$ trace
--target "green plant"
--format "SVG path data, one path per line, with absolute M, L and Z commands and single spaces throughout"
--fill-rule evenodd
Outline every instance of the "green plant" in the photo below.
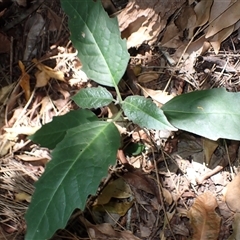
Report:
M 91 79 L 104 86 L 114 87 L 117 94 L 117 100 L 112 95 L 105 87 L 90 88 L 82 90 L 72 98 L 82 109 L 70 112 L 63 116 L 55 117 L 51 123 L 45 125 L 31 137 L 32 141 L 36 142 L 43 146 L 53 150 L 52 159 L 48 164 L 44 173 L 36 184 L 36 189 L 26 215 L 27 227 L 27 233 L 25 239 L 29 240 L 38 239 L 49 239 L 57 229 L 64 228 L 72 212 L 77 208 L 84 209 L 86 200 L 90 194 L 95 194 L 100 181 L 107 174 L 108 166 L 116 162 L 116 154 L 119 147 L 121 137 L 114 123 L 124 114 L 132 122 L 146 128 L 159 130 L 166 129 L 175 131 L 179 128 L 213 139 L 222 138 L 240 139 L 240 131 L 238 127 L 240 108 L 239 103 L 229 108 L 229 103 L 234 104 L 240 100 L 239 94 L 229 93 L 222 89 L 200 91 L 182 95 L 165 104 L 161 110 L 152 101 L 141 96 L 130 96 L 123 100 L 118 88 L 118 84 L 127 67 L 129 57 L 125 40 L 121 39 L 116 18 L 110 19 L 104 10 L 99 0 L 95 2 L 91 0 L 78 1 L 72 0 L 61 0 L 62 7 L 69 17 L 69 26 L 72 42 L 76 48 L 83 65 L 83 70 Z M 114 118 L 107 121 L 100 120 L 87 108 L 96 108 L 110 104 L 112 102 L 119 105 L 122 110 Z M 235 122 L 234 128 L 227 122 Z M 224 124 L 227 131 L 223 131 L 222 124 Z

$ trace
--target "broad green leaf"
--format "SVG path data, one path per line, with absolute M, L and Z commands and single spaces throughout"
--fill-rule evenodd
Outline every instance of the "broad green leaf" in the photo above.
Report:
M 99 86 L 100 87 L 94 88 L 88 88 L 82 89 L 72 98 L 76 103 L 79 106 L 83 108 L 97 108 L 101 107 L 106 106 L 112 102 L 114 100 L 110 92 L 104 88 Z
M 50 149 L 53 149 L 60 142 L 61 142 L 65 135 L 67 130 L 88 122 L 97 121 L 98 119 L 96 115 L 92 112 L 88 110 L 80 109 L 81 110 L 72 111 L 62 116 L 53 117 L 53 120 L 49 123 L 44 125 L 33 135 L 29 137 L 32 141 L 37 143 L 41 145 L 42 147 L 46 147 Z
M 128 63 L 129 57 L 127 49 L 126 41 L 121 39 L 117 18 L 109 18 L 109 17 L 103 8 L 100 0 L 95 1 L 91 0 L 83 0 L 79 1 L 73 0 L 61 0 L 61 4 L 65 12 L 69 18 L 69 28 L 71 32 L 71 39 L 74 46 L 78 51 L 78 55 L 83 65 L 82 69 L 87 75 L 91 79 L 105 86 L 116 86 L 125 72 Z
M 72 212 L 77 208 L 84 209 L 87 198 L 90 194 L 95 194 L 101 179 L 106 176 L 109 165 L 115 163 L 117 151 L 120 145 L 120 136 L 118 131 L 113 123 L 97 121 L 83 124 L 78 127 L 73 128 L 67 131 L 65 138 L 57 145 L 52 154 L 52 159 L 48 164 L 44 173 L 36 184 L 36 189 L 34 193 L 28 210 L 26 215 L 27 225 L 27 232 L 25 240 L 42 239 L 49 239 L 55 232 L 58 228 L 64 228 Z
M 122 107 L 126 116 L 135 123 L 139 125 L 141 127 L 145 127 L 149 129 L 163 130 L 164 129 L 172 130 L 176 130 L 168 121 L 164 114 L 162 110 L 155 105 L 152 101 L 152 100 L 144 98 L 143 96 L 128 96 L 123 102 Z
M 171 124 L 180 129 L 185 130 L 210 139 L 215 140 L 222 138 L 236 140 L 240 140 L 240 129 L 239 125 L 240 121 L 240 93 L 236 93 L 228 92 L 225 89 L 221 88 L 219 89 L 213 89 L 193 92 L 181 95 L 174 98 L 165 104 L 162 109 L 167 117 Z

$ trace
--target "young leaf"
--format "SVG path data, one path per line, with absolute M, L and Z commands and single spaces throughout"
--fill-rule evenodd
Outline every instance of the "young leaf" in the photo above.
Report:
M 53 149 L 64 138 L 67 131 L 68 130 L 75 127 L 88 122 L 97 121 L 98 119 L 94 113 L 88 110 L 80 109 L 81 110 L 72 111 L 62 116 L 53 117 L 53 120 L 49 123 L 44 125 L 33 135 L 29 137 L 32 141 L 37 143 L 41 145 L 42 147 L 46 147 L 50 149 Z
M 71 39 L 74 46 L 78 51 L 78 55 L 83 65 L 82 70 L 86 73 L 88 77 L 101 84 L 107 86 L 116 86 L 124 73 L 128 63 L 129 57 L 127 49 L 126 41 L 121 39 L 117 18 L 109 18 L 102 6 L 100 0 L 95 1 L 91 0 L 84 0 L 80 1 L 72 0 L 61 0 L 61 4 L 65 12 L 69 17 L 69 28 L 71 32 Z
M 215 140 L 222 138 L 236 140 L 240 140 L 240 130 L 239 126 L 240 118 L 240 93 L 236 93 L 228 92 L 225 89 L 221 88 L 219 89 L 214 89 L 199 91 L 183 94 L 174 98 L 165 104 L 162 109 L 167 117 L 171 124 L 180 129 L 185 130 L 210 139 Z
M 150 99 L 147 99 L 141 96 L 128 96 L 123 102 L 122 107 L 126 116 L 135 123 L 139 125 L 141 127 L 145 127 L 151 129 L 161 130 L 165 129 L 172 130 L 176 130 L 168 121 L 164 114 L 162 110 L 157 107 Z
M 114 100 L 110 92 L 104 88 L 100 86 L 96 88 L 88 88 L 82 89 L 72 98 L 76 103 L 79 106 L 83 108 L 97 108 L 105 106 L 109 104 Z
M 55 232 L 58 228 L 64 228 L 71 214 L 75 208 L 84 209 L 87 198 L 90 194 L 94 195 L 101 180 L 107 173 L 109 165 L 115 163 L 117 151 L 120 145 L 120 136 L 118 131 L 113 123 L 96 121 L 94 122 L 86 123 L 67 131 L 65 138 L 55 148 L 52 155 L 53 159 L 49 162 L 45 171 L 39 180 L 36 184 L 36 188 L 30 205 L 26 215 L 27 225 L 28 226 L 25 240 L 42 239 L 49 239 Z

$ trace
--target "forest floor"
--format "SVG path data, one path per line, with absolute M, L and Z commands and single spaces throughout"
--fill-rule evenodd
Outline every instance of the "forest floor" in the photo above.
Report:
M 234 181 L 239 165 L 239 142 L 230 140 L 212 141 L 184 131 L 167 132 L 142 129 L 137 126 L 130 126 L 131 135 L 125 136 L 122 149 L 117 152 L 116 165 L 110 167 L 108 175 L 99 185 L 97 196 L 90 196 L 85 211 L 75 210 L 65 229 L 59 230 L 52 239 L 144 239 L 148 240 L 163 239 L 171 240 L 198 239 L 202 231 L 209 231 L 204 221 L 210 217 L 210 211 L 213 216 L 212 224 L 216 226 L 215 239 L 236 239 L 237 234 L 232 223 L 238 223 L 239 219 L 226 203 L 225 192 L 230 190 L 233 196 L 232 203 L 237 202 L 239 197 L 238 182 Z M 34 184 L 44 172 L 47 162 L 51 160 L 51 151 L 34 144 L 27 137 L 35 132 L 43 124 L 50 122 L 54 116 L 62 115 L 77 107 L 71 98 L 78 90 L 87 86 L 97 86 L 94 82 L 81 75 L 81 63 L 70 41 L 70 33 L 67 26 L 67 20 L 59 1 L 37 1 L 17 2 L 6 1 L 4 6 L 0 3 L 0 86 L 0 122 L 1 126 L 0 145 L 1 166 L 0 177 L 0 239 L 23 239 L 27 229 L 24 217 L 34 191 Z M 181 6 L 169 16 L 163 14 L 162 30 L 158 29 L 152 39 L 142 37 L 135 40 L 129 38 L 129 52 L 131 56 L 127 71 L 120 83 L 120 91 L 123 97 L 135 94 L 143 95 L 164 103 L 175 96 L 192 91 L 223 87 L 232 92 L 240 91 L 239 71 L 240 38 L 238 31 L 233 30 L 226 39 L 215 41 L 222 45 L 219 49 L 210 47 L 203 53 L 196 52 L 194 58 L 190 51 L 188 60 L 183 61 L 177 52 L 180 47 L 167 40 L 166 30 L 177 10 L 189 11 L 189 5 L 187 9 Z M 46 72 L 63 72 L 65 81 L 37 76 L 42 69 Z M 126 17 L 136 17 L 126 1 L 122 6 L 125 15 L 120 12 L 120 24 L 126 21 Z M 93 110 L 95 114 L 101 117 L 106 115 L 107 108 Z M 25 73 L 29 75 L 29 85 L 22 80 Z M 163 39 L 166 43 L 163 48 L 159 39 Z M 198 213 L 199 223 L 193 223 Z M 207 201 L 210 210 L 204 205 Z M 148 19 L 150 29 L 152 21 Z M 122 165 L 127 161 L 128 167 Z M 36 63 L 42 64 L 40 69 Z M 107 10 L 113 13 L 114 9 Z M 178 38 L 180 33 L 176 31 Z M 235 231 L 234 236 L 229 237 Z

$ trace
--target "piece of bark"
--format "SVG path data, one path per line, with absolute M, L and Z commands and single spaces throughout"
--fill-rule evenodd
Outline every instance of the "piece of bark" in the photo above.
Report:
M 137 47 L 141 45 L 145 40 L 150 44 L 154 43 L 157 39 L 160 33 L 165 27 L 170 16 L 184 4 L 187 0 L 175 0 L 171 1 L 165 0 L 160 1 L 158 0 L 130 0 L 126 7 L 121 12 L 118 16 L 119 26 L 122 33 L 122 37 L 127 39 L 127 44 L 128 48 L 133 47 Z

